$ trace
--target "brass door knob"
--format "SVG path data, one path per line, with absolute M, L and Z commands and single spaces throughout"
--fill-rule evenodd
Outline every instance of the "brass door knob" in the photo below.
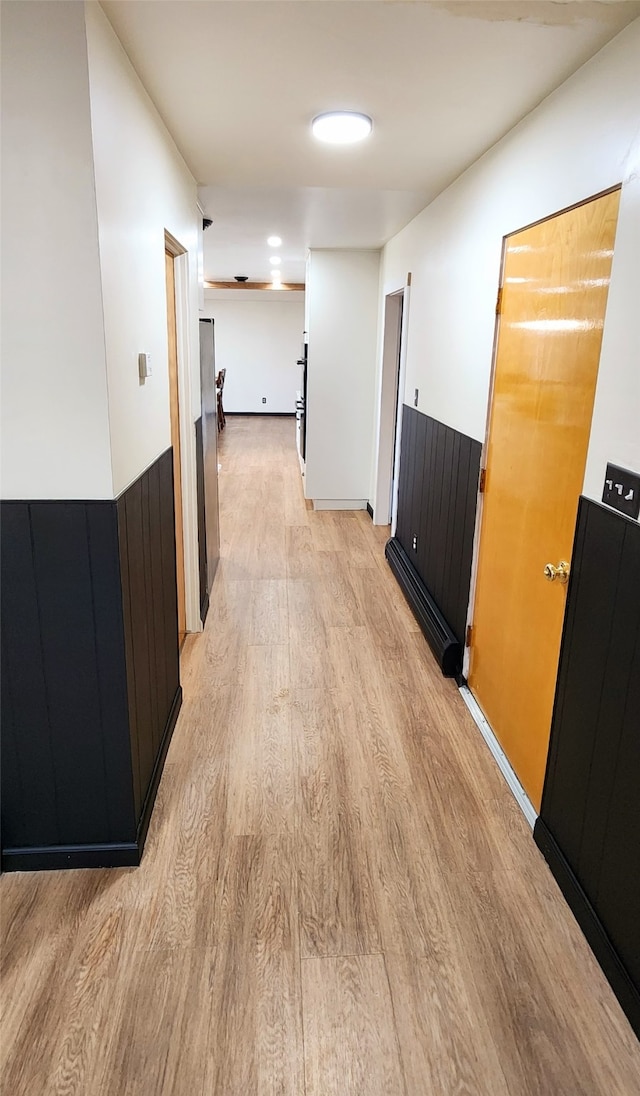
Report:
M 548 580 L 552 582 L 556 580 L 565 585 L 568 581 L 570 569 L 569 563 L 561 560 L 557 566 L 547 562 L 544 568 L 544 575 Z

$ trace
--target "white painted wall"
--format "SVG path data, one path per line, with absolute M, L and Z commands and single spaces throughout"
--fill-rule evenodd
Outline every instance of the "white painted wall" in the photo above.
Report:
M 228 412 L 294 413 L 296 392 L 301 386 L 301 370 L 296 364 L 302 352 L 304 317 L 304 293 L 261 291 L 250 300 L 245 299 L 246 290 L 229 290 L 223 300 L 213 290 L 205 291 L 205 308 L 202 314 L 215 320 L 216 369 L 226 368 L 223 406 Z M 266 404 L 262 404 L 262 397 L 266 397 Z
M 190 316 L 182 352 L 188 359 L 190 384 L 181 385 L 182 407 L 191 408 L 193 420 L 199 416 L 198 281 L 198 218 L 196 185 L 98 3 L 87 3 L 87 32 L 94 155 L 106 345 L 114 490 L 117 495 L 133 481 L 170 445 L 164 234 L 167 229 L 188 252 L 187 298 Z M 142 385 L 138 377 L 138 353 L 143 351 L 152 354 L 152 376 Z
M 171 443 L 169 396 L 165 262 L 165 230 L 185 249 L 175 263 L 182 490 L 185 567 L 186 622 L 188 631 L 200 631 L 195 444 L 194 420 L 200 415 L 198 301 L 198 209 L 195 183 L 98 3 L 85 4 L 106 354 L 113 490 L 117 496 L 149 467 Z M 141 384 L 138 374 L 138 353 L 150 353 L 153 374 Z
M 2 496 L 7 499 L 112 498 L 105 356 L 89 104 L 89 91 L 83 5 L 61 1 L 2 4 Z
M 376 358 L 378 343 L 378 310 L 380 253 L 369 251 L 312 250 L 309 258 L 307 287 L 309 343 L 305 495 L 315 500 L 360 500 L 365 503 L 369 499 L 376 379 Z
M 479 440 L 484 440 L 489 389 L 495 309 L 503 236 L 621 182 L 623 188 L 584 492 L 595 500 L 601 497 L 606 460 L 640 470 L 640 135 L 640 21 L 635 21 L 533 112 L 387 244 L 383 254 L 382 310 L 386 294 L 402 287 L 408 270 L 412 272 L 412 299 L 408 330 L 405 401 L 419 388 L 419 409 Z

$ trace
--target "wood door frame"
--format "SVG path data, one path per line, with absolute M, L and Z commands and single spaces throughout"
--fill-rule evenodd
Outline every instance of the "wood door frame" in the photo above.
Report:
M 184 552 L 186 632 L 197 632 L 202 630 L 199 599 L 199 568 L 197 522 L 197 487 L 195 437 L 193 425 L 192 403 L 193 387 L 191 365 L 191 304 L 189 294 L 189 253 L 171 233 L 165 230 L 164 237 L 164 250 L 173 256 L 175 289 L 178 398 L 180 418 L 181 475 L 183 518 L 183 542 Z
M 496 310 L 492 349 L 490 378 L 481 461 L 481 470 L 486 467 L 489 438 L 493 407 L 501 317 L 497 303 L 503 287 L 508 240 L 512 237 L 621 189 L 621 183 L 605 189 L 504 234 L 502 240 L 498 283 L 496 287 Z M 533 829 L 538 813 L 527 795 L 491 727 L 466 683 L 462 688 L 464 699 L 522 811 Z M 467 615 L 467 627 L 472 626 L 479 573 L 479 560 L 484 504 L 483 494 L 479 490 L 475 521 L 469 603 Z M 466 645 L 463 655 L 462 677 L 467 681 L 470 667 L 470 647 Z
M 400 339 L 397 415 L 395 431 L 393 481 L 393 493 L 391 509 L 391 537 L 395 536 L 397 523 L 399 478 L 401 449 L 403 410 L 405 395 L 409 323 L 412 275 L 409 271 L 404 288 L 402 321 Z

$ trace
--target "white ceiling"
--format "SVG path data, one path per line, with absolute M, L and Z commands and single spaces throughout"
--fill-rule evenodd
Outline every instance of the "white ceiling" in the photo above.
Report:
M 516 0 L 235 0 L 102 0 L 102 6 L 199 185 L 202 206 L 215 223 L 205 236 L 205 276 L 212 281 L 244 273 L 253 281 L 269 277 L 267 234 L 282 235 L 283 280 L 303 281 L 306 247 L 378 247 L 640 12 L 640 2 Z M 353 147 L 329 147 L 313 141 L 308 124 L 317 113 L 338 108 L 364 111 L 374 118 L 373 137 Z

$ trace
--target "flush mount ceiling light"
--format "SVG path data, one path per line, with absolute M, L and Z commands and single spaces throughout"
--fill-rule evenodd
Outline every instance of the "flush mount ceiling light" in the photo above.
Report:
M 275 248 L 281 246 L 283 240 L 279 236 L 270 236 L 267 240 L 269 247 Z
M 364 114 L 348 111 L 339 111 L 323 113 L 314 118 L 312 124 L 312 132 L 317 139 L 326 143 L 339 144 L 348 144 L 360 141 L 367 137 L 372 131 L 372 121 L 370 117 Z

